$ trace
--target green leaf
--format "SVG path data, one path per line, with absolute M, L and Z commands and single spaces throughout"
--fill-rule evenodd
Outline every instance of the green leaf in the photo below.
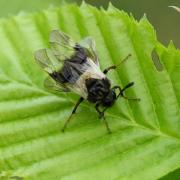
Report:
M 180 52 L 174 48 L 172 42 L 167 49 L 157 41 L 154 29 L 145 17 L 138 22 L 132 17 L 110 5 L 107 11 L 97 9 L 88 5 L 84 4 L 80 7 L 73 5 L 66 5 L 33 14 L 22 14 L 8 19 L 0 20 L 0 108 L 0 178 L 5 179 L 11 178 L 38 179 L 150 179 L 157 179 L 180 167 L 180 85 L 179 81 L 180 73 Z M 43 87 L 43 82 L 47 75 L 42 71 L 33 58 L 33 54 L 35 50 L 49 46 L 48 41 L 49 32 L 54 29 L 60 29 L 78 40 L 90 35 L 95 39 L 102 69 L 119 62 L 131 52 L 132 57 L 116 71 L 112 72 L 108 75 L 113 84 L 124 86 L 129 82 L 135 82 L 135 86 L 126 92 L 126 96 L 135 96 L 141 98 L 141 102 L 131 102 L 121 98 L 106 114 L 106 118 L 113 132 L 110 136 L 106 130 L 103 123 L 99 120 L 93 105 L 86 102 L 81 105 L 65 133 L 60 131 L 69 115 L 78 96 L 66 93 L 54 94 L 46 91 Z M 151 55 L 154 50 L 157 57 L 153 63 Z M 162 69 L 156 70 L 157 63 L 161 65 Z

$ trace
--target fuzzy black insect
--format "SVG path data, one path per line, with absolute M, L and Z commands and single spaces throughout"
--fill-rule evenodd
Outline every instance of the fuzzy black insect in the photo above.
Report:
M 103 118 L 107 129 L 110 134 L 111 131 L 105 118 L 104 114 L 107 109 L 112 106 L 119 97 L 120 96 L 126 99 L 131 100 L 139 100 L 139 98 L 129 98 L 124 95 L 125 90 L 130 87 L 134 84 L 133 82 L 129 83 L 123 88 L 117 86 L 111 87 L 111 83 L 106 75 L 111 69 L 115 69 L 120 65 L 114 65 L 109 67 L 102 72 L 99 65 L 98 57 L 96 52 L 95 43 L 89 36 L 78 43 L 74 42 L 69 36 L 64 33 L 57 30 L 53 30 L 50 34 L 50 39 L 51 49 L 42 49 L 35 52 L 35 58 L 38 63 L 49 75 L 44 84 L 45 84 L 46 88 L 66 92 L 71 91 L 75 93 L 81 95 L 75 106 L 71 114 L 67 120 L 62 130 L 64 132 L 72 116 L 76 111 L 78 107 L 83 100 L 87 100 L 91 103 L 95 104 L 96 111 L 98 112 L 100 118 Z M 128 59 L 130 55 L 128 55 L 120 64 L 124 62 Z M 104 108 L 101 111 L 100 107 Z

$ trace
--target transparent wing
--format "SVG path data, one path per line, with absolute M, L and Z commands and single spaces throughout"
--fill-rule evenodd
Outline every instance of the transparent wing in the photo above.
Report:
M 69 36 L 64 33 L 59 31 L 60 30 L 53 30 L 52 32 L 51 30 L 49 41 L 51 45 L 52 50 L 57 59 L 61 60 L 62 61 L 68 59 L 73 56 L 74 53 L 75 55 L 75 51 L 74 46 L 75 48 L 76 44 Z
M 69 59 L 71 57 L 75 54 L 75 48 L 78 44 L 85 49 L 86 49 L 87 55 L 90 58 L 98 65 L 99 65 L 95 42 L 91 37 L 87 37 L 78 43 L 77 43 L 70 38 L 69 36 L 64 33 L 59 31 L 60 30 L 52 30 L 50 34 L 50 39 L 49 39 L 51 46 L 53 50 L 53 52 L 58 59 L 63 60 Z
M 40 66 L 47 72 L 50 74 L 54 72 L 56 72 L 60 71 L 66 59 L 70 59 L 75 53 L 75 49 L 74 48 L 76 43 L 68 36 L 64 33 L 57 30 L 53 30 L 50 34 L 50 38 L 49 40 L 51 45 L 51 49 L 41 49 L 35 52 L 35 59 Z
M 49 49 L 41 49 L 37 51 L 36 51 L 34 56 L 36 61 L 47 73 L 51 74 L 51 73 L 59 71 L 62 68 L 63 64 L 63 63 L 55 57 L 54 53 Z
M 44 83 L 44 87 L 48 90 L 50 91 L 63 92 L 69 92 L 70 91 L 65 85 L 58 82 L 54 80 L 49 76 L 45 79 Z
M 87 56 L 93 60 L 99 67 L 98 54 L 97 56 L 95 41 L 90 37 L 86 37 L 86 38 L 79 42 L 80 46 L 85 48 L 87 51 Z
M 42 49 L 35 52 L 35 58 L 37 62 L 47 73 L 51 74 L 58 71 L 62 66 L 63 64 L 59 62 L 55 56 L 53 54 L 51 50 L 47 49 Z M 45 79 L 44 83 L 44 87 L 48 90 L 50 91 L 67 92 L 70 90 L 64 86 L 66 85 L 59 83 L 61 82 L 57 82 L 54 80 L 49 76 Z

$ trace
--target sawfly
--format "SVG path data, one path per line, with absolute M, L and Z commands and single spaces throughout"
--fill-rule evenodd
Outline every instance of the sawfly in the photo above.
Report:
M 51 31 L 49 40 L 51 48 L 49 49 L 41 49 L 35 52 L 35 59 L 40 66 L 49 74 L 48 78 L 44 82 L 45 87 L 49 89 L 50 88 L 65 92 L 73 92 L 79 95 L 80 97 L 72 111 L 70 116 L 66 121 L 62 130 L 64 132 L 67 126 L 70 121 L 72 116 L 76 111 L 79 105 L 85 100 L 89 101 L 91 103 L 95 104 L 95 108 L 100 118 L 102 118 L 104 122 L 109 133 L 112 133 L 105 118 L 104 114 L 107 109 L 112 106 L 115 102 L 120 96 L 126 99 L 131 100 L 141 100 L 138 98 L 129 98 L 124 95 L 124 91 L 128 88 L 134 85 L 133 81 L 129 83 L 123 88 L 117 86 L 111 87 L 111 82 L 106 75 L 109 71 L 118 67 L 118 65 L 114 65 L 107 68 L 103 71 L 101 71 L 97 54 L 94 40 L 91 38 L 89 36 L 77 43 L 74 40 L 64 33 L 57 30 Z M 120 62 L 120 64 L 127 60 L 130 54 Z

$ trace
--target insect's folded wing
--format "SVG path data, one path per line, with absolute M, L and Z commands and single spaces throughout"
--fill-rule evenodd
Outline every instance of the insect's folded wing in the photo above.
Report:
M 69 92 L 70 91 L 65 85 L 58 82 L 54 80 L 49 76 L 45 79 L 44 84 L 44 86 L 47 90 L 57 92 Z
M 59 71 L 62 68 L 63 64 L 63 63 L 59 61 L 51 50 L 47 49 L 41 49 L 37 51 L 36 51 L 34 56 L 36 61 L 47 73 L 51 74 L 51 73 Z
M 76 44 L 71 38 L 64 33 L 59 31 L 60 30 L 53 30 L 52 32 L 51 30 L 49 41 L 51 45 L 51 48 L 54 54 L 58 59 L 62 61 L 68 59 L 73 56 L 74 52 L 75 54 L 75 50 L 74 48 Z
M 86 38 L 79 42 L 80 46 L 85 48 L 87 51 L 87 56 L 92 60 L 99 66 L 98 56 L 96 50 L 96 45 L 94 40 L 90 37 L 86 37 Z

